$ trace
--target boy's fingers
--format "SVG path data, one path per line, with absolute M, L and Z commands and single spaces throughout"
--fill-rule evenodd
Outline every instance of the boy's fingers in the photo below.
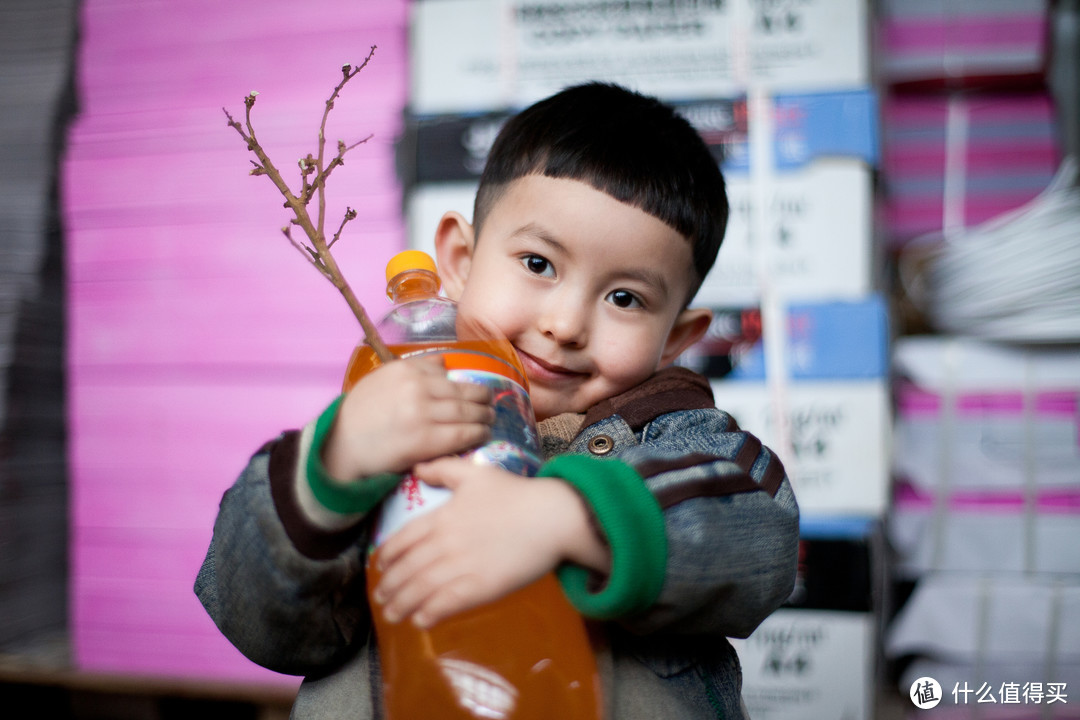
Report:
M 475 465 L 465 460 L 455 457 L 446 457 L 418 464 L 414 468 L 414 474 L 421 480 L 430 485 L 455 489 L 468 477 L 469 472 L 475 469 Z
M 446 563 L 440 561 L 441 551 L 431 543 L 424 543 L 422 539 L 409 541 L 401 537 L 401 543 L 393 546 L 388 542 L 380 552 L 380 565 L 384 567 L 384 573 L 375 591 L 375 601 L 383 606 L 382 610 L 389 621 L 396 622 L 411 614 L 433 593 L 451 578 Z
M 471 382 L 456 382 L 454 383 L 460 390 L 460 394 L 461 398 L 468 401 L 477 403 L 490 404 L 494 401 L 494 394 L 490 387 Z
M 425 435 L 424 459 L 446 455 L 455 454 L 476 446 L 487 441 L 491 438 L 491 426 L 485 423 L 454 423 L 438 425 L 430 429 Z
M 430 395 L 434 398 L 447 399 L 451 398 L 479 404 L 491 405 L 494 399 L 491 389 L 479 384 L 468 382 L 457 382 L 441 376 L 430 379 L 427 389 Z
M 412 614 L 413 623 L 423 629 L 428 629 L 445 619 L 480 605 L 487 599 L 480 594 L 475 577 L 458 577 L 442 585 L 437 592 L 432 593 Z
M 447 399 L 431 403 L 429 411 L 431 420 L 440 423 L 475 423 L 487 426 L 492 425 L 495 419 L 495 409 L 490 405 L 476 403 L 458 399 Z

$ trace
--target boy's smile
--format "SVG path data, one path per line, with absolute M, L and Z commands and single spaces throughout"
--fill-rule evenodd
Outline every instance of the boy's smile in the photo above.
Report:
M 683 310 L 693 273 L 690 243 L 674 229 L 640 209 L 621 202 L 583 182 L 529 174 L 510 183 L 492 207 L 475 242 L 467 225 L 455 244 L 441 226 L 437 246 L 448 295 L 458 300 L 461 317 L 492 323 L 517 348 L 530 382 L 530 395 L 539 420 L 565 412 L 583 412 L 596 403 L 634 387 L 670 361 L 705 331 L 710 314 L 703 310 Z

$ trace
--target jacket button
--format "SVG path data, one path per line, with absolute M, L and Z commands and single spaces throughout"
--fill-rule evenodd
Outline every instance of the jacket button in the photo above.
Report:
M 609 435 L 597 435 L 590 440 L 588 444 L 588 448 L 591 453 L 595 455 L 606 455 L 614 449 L 614 441 Z

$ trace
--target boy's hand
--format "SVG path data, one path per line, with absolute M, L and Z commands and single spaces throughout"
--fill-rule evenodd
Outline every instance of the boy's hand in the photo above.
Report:
M 389 621 L 396 622 L 411 616 L 414 623 L 427 628 L 450 616 L 501 597 L 542 577 L 564 561 L 572 561 L 606 571 L 608 560 L 607 548 L 592 530 L 584 504 L 574 490 L 558 479 L 528 479 L 493 466 L 478 465 L 459 458 L 444 458 L 415 467 L 414 473 L 425 482 L 450 488 L 455 492 L 447 504 L 414 520 L 393 535 L 379 550 L 379 563 L 384 573 L 374 596 Z
M 362 378 L 349 392 L 342 403 L 323 450 L 323 461 L 330 475 L 343 481 L 386 472 L 403 473 L 419 462 L 446 455 L 460 453 L 488 440 L 495 415 L 491 390 L 480 385 L 449 381 L 440 357 L 422 356 L 387 363 Z

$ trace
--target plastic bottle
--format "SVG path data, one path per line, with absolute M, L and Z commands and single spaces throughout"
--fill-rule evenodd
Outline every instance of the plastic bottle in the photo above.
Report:
M 491 604 L 453 616 L 425 632 L 406 620 L 392 625 L 373 612 L 382 668 L 384 709 L 389 720 L 551 720 L 594 720 L 602 714 L 599 677 L 583 619 L 567 601 L 553 573 Z M 517 474 L 532 475 L 540 464 L 538 434 L 527 390 L 527 379 L 511 344 L 493 333 L 462 326 L 454 303 L 437 295 L 440 283 L 433 260 L 423 252 L 407 251 L 394 257 L 387 267 L 387 292 L 396 306 L 379 324 L 380 336 L 398 357 L 432 353 L 441 354 L 451 379 L 486 384 L 495 392 L 496 421 L 490 442 L 464 455 L 475 462 L 498 465 Z M 435 508 L 449 498 L 450 490 L 429 487 L 409 474 L 384 504 L 378 519 L 367 568 L 369 598 L 379 579 L 375 564 L 380 543 L 410 519 Z M 360 344 L 352 355 L 344 384 L 345 391 L 381 363 L 367 344 Z

